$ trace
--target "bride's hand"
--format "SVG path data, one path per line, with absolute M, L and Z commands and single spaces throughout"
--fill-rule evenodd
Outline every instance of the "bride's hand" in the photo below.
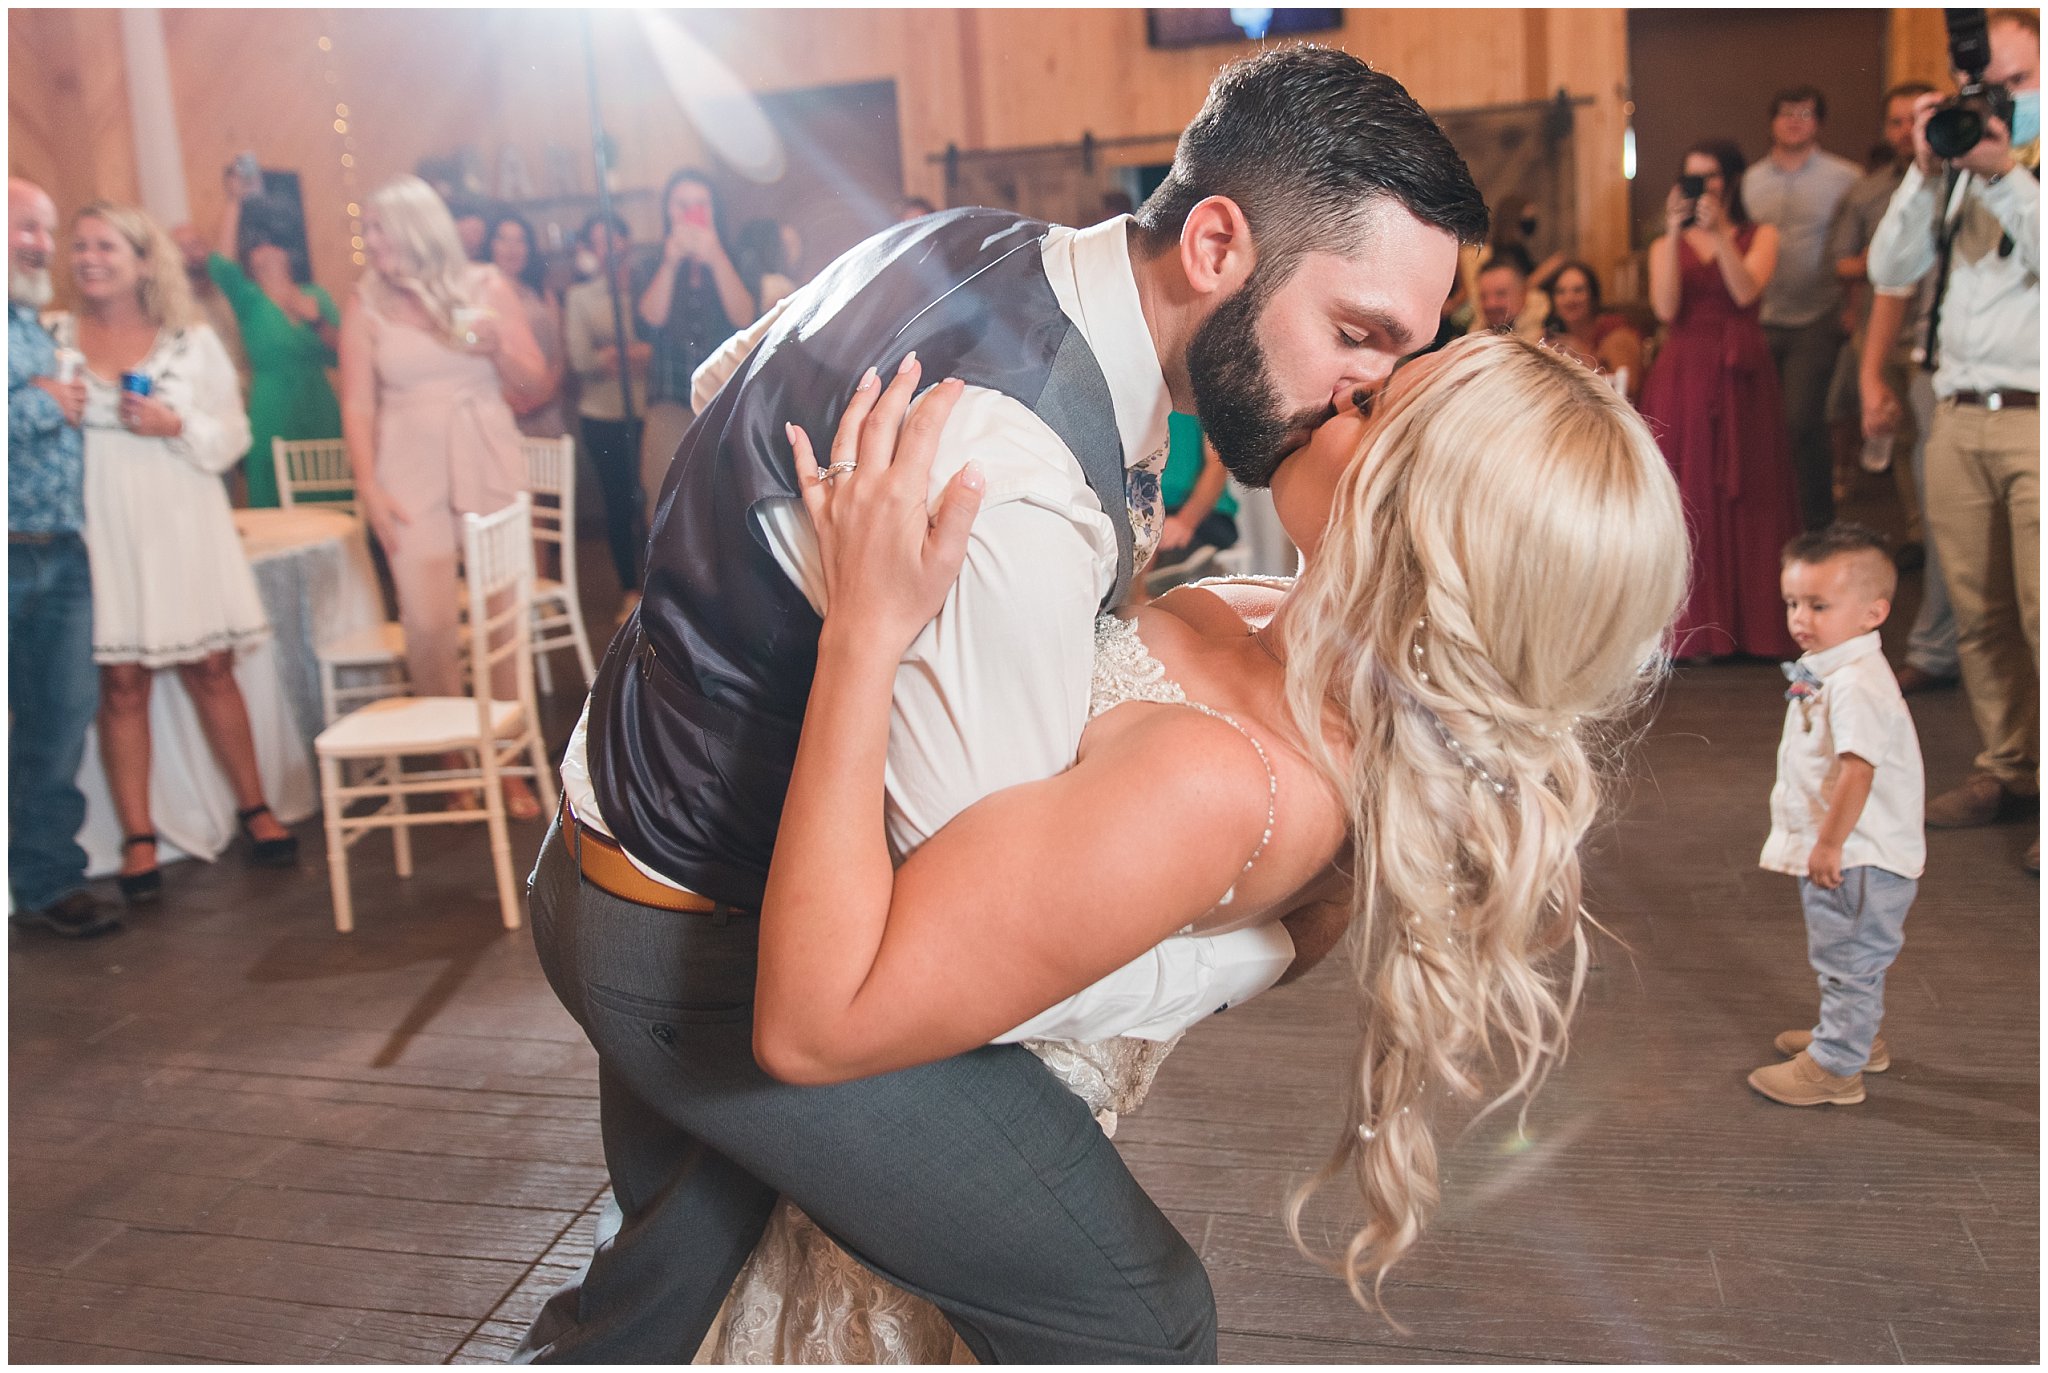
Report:
M 964 559 L 971 525 L 982 498 L 983 477 L 970 461 L 947 487 L 934 510 L 928 501 L 929 479 L 940 433 L 964 386 L 949 378 L 911 405 L 920 370 L 912 354 L 885 390 L 878 386 L 873 370 L 862 380 L 838 426 L 827 466 L 821 471 L 806 433 L 792 424 L 785 427 L 794 450 L 800 491 L 818 538 L 824 571 L 826 618 L 900 653 L 939 611 Z

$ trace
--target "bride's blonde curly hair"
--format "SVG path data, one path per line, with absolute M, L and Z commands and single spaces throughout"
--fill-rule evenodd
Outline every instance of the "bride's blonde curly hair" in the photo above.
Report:
M 1332 519 L 1283 616 L 1289 704 L 1305 740 L 1348 806 L 1355 862 L 1349 947 L 1363 1019 L 1343 1136 L 1325 1168 L 1290 1199 L 1286 1223 L 1305 1255 L 1301 1210 L 1321 1184 L 1349 1171 L 1365 1198 L 1368 1220 L 1333 1263 L 1362 1304 L 1419 1235 L 1439 1196 L 1430 1107 L 1448 1094 L 1479 1098 L 1475 1068 L 1511 1047 L 1514 1079 L 1494 1104 L 1534 1090 L 1561 1052 L 1586 969 L 1579 848 L 1601 802 L 1594 756 L 1603 727 L 1641 701 L 1668 662 L 1668 632 L 1688 587 L 1689 541 L 1676 486 L 1645 422 L 1589 369 L 1529 342 L 1493 334 L 1452 343 L 1427 377 L 1401 390 L 1339 485 Z M 1574 951 L 1564 986 L 1542 966 L 1566 945 Z

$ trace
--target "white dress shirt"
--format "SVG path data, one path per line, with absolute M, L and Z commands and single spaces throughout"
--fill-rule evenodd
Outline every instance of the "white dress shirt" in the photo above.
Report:
M 1759 860 L 1763 869 L 1803 877 L 1830 803 L 1842 755 L 1854 754 L 1875 768 L 1871 791 L 1853 829 L 1843 844 L 1842 867 L 1873 866 L 1906 878 L 1919 879 L 1925 863 L 1923 762 L 1914 723 L 1874 631 L 1798 660 L 1822 680 L 1815 695 L 1788 702 L 1770 805 L 1772 828 Z
M 1052 776 L 1072 765 L 1087 718 L 1097 608 L 1114 583 L 1118 559 L 1115 532 L 1070 450 L 1031 410 L 1003 393 L 969 386 L 945 424 L 931 478 L 934 499 L 971 456 L 987 482 L 960 576 L 939 614 L 906 651 L 894 683 L 885 783 L 887 836 L 899 861 L 970 804 L 1005 787 Z M 1292 960 L 1292 944 L 1278 925 L 1214 936 L 1177 936 L 1005 1038 L 1043 1037 L 1094 1040 L 1125 1034 L 1162 1039 L 1273 984 Z M 1171 402 L 1139 300 L 1127 244 L 1127 216 L 1081 230 L 1054 227 L 1041 252 L 1059 306 L 1087 340 L 1108 384 L 1127 467 L 1164 463 Z M 815 535 L 799 499 L 770 499 L 753 510 L 766 543 L 780 566 L 822 615 L 823 578 Z M 561 764 L 564 795 L 579 822 L 608 833 L 587 773 L 587 702 Z M 693 380 L 693 400 L 699 412 L 780 316 L 780 305 L 709 358 Z M 635 858 L 635 866 L 652 879 L 676 886 Z M 809 436 L 822 453 L 832 436 Z
M 2039 183 L 2026 169 L 2017 166 L 1992 186 L 1968 172 L 1959 178 L 1944 213 L 1955 234 L 1939 326 L 1937 369 L 1933 381 L 1936 396 L 1949 397 L 1960 391 L 2039 390 L 2040 308 Z M 1936 220 L 1940 181 L 1925 178 L 1917 166 L 1909 167 L 1870 243 L 1865 270 L 1872 284 L 1881 291 L 1902 292 L 1912 287 L 1937 264 Z M 2001 238 L 2009 235 L 2014 245 L 2007 256 L 1998 255 Z

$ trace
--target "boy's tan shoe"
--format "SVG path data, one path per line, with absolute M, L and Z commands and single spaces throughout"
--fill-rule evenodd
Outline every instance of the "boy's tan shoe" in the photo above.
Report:
M 1843 1078 L 1829 1073 L 1813 1061 L 1807 1052 L 1802 1051 L 1788 1061 L 1757 1069 L 1748 1076 L 1749 1086 L 1774 1101 L 1793 1106 L 1838 1105 L 1857 1104 L 1865 1100 L 1861 1072 Z
M 1813 1037 L 1811 1030 L 1788 1030 L 1775 1037 L 1774 1045 L 1779 1052 L 1788 1056 L 1798 1054 L 1808 1049 Z M 1863 1072 L 1885 1072 L 1890 1066 L 1888 1047 L 1881 1034 L 1873 1038 L 1868 1061 L 1864 1066 Z

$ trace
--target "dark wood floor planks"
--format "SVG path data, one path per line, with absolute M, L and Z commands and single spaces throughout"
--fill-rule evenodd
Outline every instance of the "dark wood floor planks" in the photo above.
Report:
M 1342 976 L 1332 968 L 1198 1029 L 1166 1065 L 1147 1108 L 1123 1122 L 1118 1140 L 1136 1175 L 1203 1254 L 1217 1294 L 1225 1361 L 1294 1363 L 1563 1361 L 2030 1362 L 2039 1358 L 2038 885 L 2016 867 L 2031 825 L 1938 834 L 1887 999 L 1894 1065 L 1857 1108 L 1797 1112 L 1759 1100 L 1742 1083 L 1778 1030 L 1811 1023 L 1815 995 L 1792 881 L 1756 871 L 1783 684 L 1772 665 L 1682 668 L 1618 787 L 1616 816 L 1593 840 L 1589 902 L 1606 927 L 1568 1061 L 1528 1112 L 1526 1136 L 1506 1111 L 1446 1139 L 1442 1211 L 1383 1292 L 1392 1321 L 1354 1305 L 1336 1280 L 1294 1250 L 1278 1211 L 1335 1137 L 1337 1085 L 1352 1045 Z M 594 1057 L 542 981 L 527 934 L 501 931 L 481 831 L 423 835 L 421 876 L 398 883 L 377 840 L 357 849 L 358 933 L 332 934 L 318 828 L 307 827 L 304 864 L 292 875 L 187 863 L 169 873 L 167 902 L 116 938 L 78 946 L 25 937 L 9 951 L 9 1356 L 32 1362 L 502 1362 L 551 1288 L 585 1258 L 605 1180 L 595 1116 Z M 1932 789 L 1959 781 L 1976 746 L 1965 702 L 1952 692 L 1915 699 Z M 1353 1217 L 1337 1192 L 1310 1208 L 1311 1236 L 1334 1243 Z M 517 831 L 517 861 L 530 864 L 539 828 Z M 550 715 L 559 740 L 575 710 L 564 701 Z

